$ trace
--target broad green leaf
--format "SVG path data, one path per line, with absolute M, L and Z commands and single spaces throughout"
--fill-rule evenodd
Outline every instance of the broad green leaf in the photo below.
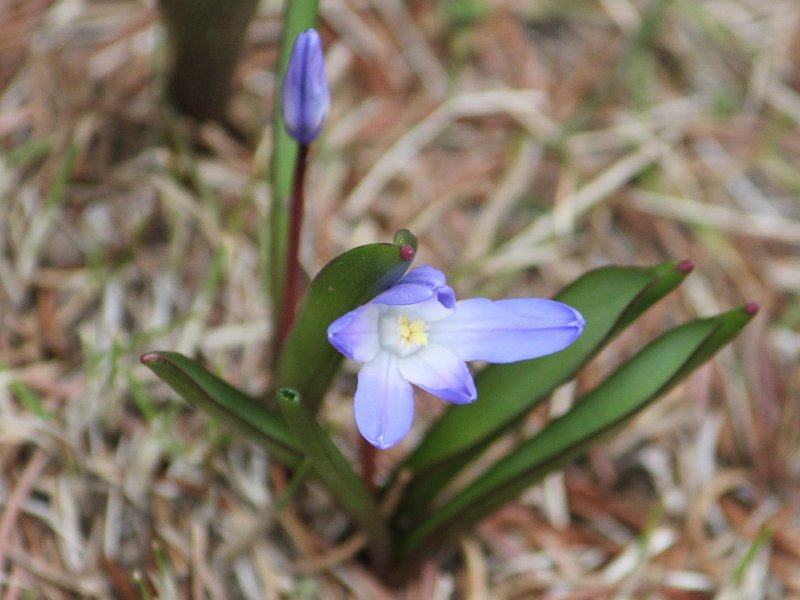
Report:
M 284 3 L 285 9 L 277 78 L 281 85 L 275 86 L 275 93 L 272 132 L 272 147 L 270 181 L 272 192 L 272 200 L 269 219 L 263 225 L 270 230 L 264 233 L 263 238 L 269 238 L 269 254 L 267 263 L 275 324 L 282 313 L 284 296 L 285 272 L 288 239 L 289 201 L 292 191 L 294 169 L 298 154 L 298 144 L 287 132 L 282 118 L 281 93 L 283 79 L 288 66 L 294 41 L 302 31 L 316 26 L 318 10 L 318 0 L 288 0 Z
M 277 386 L 296 390 L 313 411 L 317 409 L 343 357 L 327 340 L 327 327 L 337 318 L 365 303 L 395 283 L 405 274 L 416 250 L 416 239 L 409 231 L 401 230 L 396 234 L 393 244 L 371 244 L 355 248 L 333 259 L 313 280 L 280 357 L 275 380 Z
M 151 352 L 141 356 L 141 361 L 185 400 L 223 422 L 234 432 L 247 438 L 263 447 L 277 460 L 288 466 L 297 466 L 301 461 L 302 455 L 292 433 L 281 416 L 263 406 L 260 402 L 246 395 L 188 358 L 176 352 Z
M 371 554 L 376 566 L 382 566 L 387 562 L 391 548 L 390 534 L 387 524 L 381 515 L 379 507 L 374 498 L 354 472 L 350 464 L 320 426 L 313 414 L 294 390 L 283 388 L 277 392 L 279 406 L 290 428 L 301 445 L 306 459 L 314 470 L 317 476 L 341 506 L 361 528 L 370 541 Z
M 559 386 L 570 380 L 579 369 L 630 323 L 658 300 L 677 287 L 692 269 L 691 263 L 672 261 L 652 267 L 605 267 L 587 273 L 560 292 L 555 298 L 579 310 L 587 321 L 584 333 L 573 345 L 557 354 L 529 361 L 489 366 L 476 378 L 478 400 L 471 405 L 452 407 L 429 430 L 418 447 L 400 468 L 414 474 L 397 512 L 401 520 L 412 518 L 415 513 L 424 512 L 426 504 L 498 437 L 521 422 L 522 418 Z
M 581 400 L 566 414 L 554 420 L 537 434 L 517 446 L 506 456 L 487 468 L 466 487 L 413 528 L 399 543 L 400 558 L 411 559 L 422 551 L 431 549 L 466 530 L 537 481 L 610 433 L 682 379 L 732 339 L 752 318 L 758 308 L 751 305 L 707 319 L 693 321 L 669 331 L 651 343 Z

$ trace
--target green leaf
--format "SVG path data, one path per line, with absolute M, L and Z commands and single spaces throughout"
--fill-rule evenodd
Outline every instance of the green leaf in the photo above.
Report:
M 490 466 L 471 483 L 420 523 L 399 542 L 400 558 L 414 560 L 424 550 L 429 550 L 466 530 L 546 475 L 609 434 L 655 399 L 688 375 L 690 371 L 704 362 L 739 333 L 755 314 L 757 307 L 749 305 L 708 319 L 696 320 L 671 330 L 651 343 L 581 400 L 566 414 L 554 420 L 537 434 L 517 446 L 507 455 Z
M 350 464 L 323 430 L 301 398 L 294 390 L 283 388 L 277 392 L 279 406 L 290 428 L 301 445 L 307 461 L 311 465 L 319 479 L 343 508 L 360 527 L 370 540 L 369 546 L 373 560 L 377 566 L 385 565 L 388 560 L 391 549 L 391 541 L 388 527 L 380 512 L 378 504 L 353 470 Z
M 302 455 L 293 435 L 280 415 L 266 408 L 258 401 L 246 395 L 188 358 L 176 352 L 151 352 L 143 355 L 140 360 L 185 400 L 228 425 L 236 434 L 241 435 L 262 446 L 277 460 L 288 466 L 296 466 L 301 462 Z
M 285 274 L 288 238 L 289 200 L 292 190 L 294 169 L 298 154 L 298 144 L 288 133 L 283 122 L 281 103 L 281 92 L 283 79 L 288 66 L 294 41 L 302 31 L 316 26 L 318 9 L 318 0 L 286 0 L 277 79 L 282 84 L 276 86 L 273 119 L 273 141 L 270 180 L 272 191 L 272 200 L 269 219 L 264 222 L 265 230 L 262 237 L 269 239 L 269 254 L 267 262 L 272 300 L 273 312 L 277 321 L 282 312 L 284 296 Z
M 343 357 L 327 340 L 327 327 L 339 317 L 365 303 L 395 283 L 405 274 L 416 250 L 416 238 L 405 229 L 396 234 L 393 244 L 371 244 L 355 248 L 333 259 L 313 280 L 280 357 L 275 380 L 277 387 L 286 387 L 297 391 L 312 410 L 316 411 Z
M 422 442 L 398 470 L 409 471 L 414 475 L 398 508 L 398 519 L 408 521 L 425 512 L 425 507 L 463 468 L 474 460 L 498 437 L 521 422 L 522 418 L 559 386 L 571 379 L 575 373 L 616 335 L 658 300 L 677 287 L 693 268 L 690 262 L 671 261 L 654 267 L 604 267 L 587 273 L 560 292 L 555 298 L 579 310 L 586 320 L 587 324 L 582 336 L 568 348 L 554 355 L 528 361 L 490 366 L 476 377 L 478 400 L 471 405 L 452 407 L 427 432 Z

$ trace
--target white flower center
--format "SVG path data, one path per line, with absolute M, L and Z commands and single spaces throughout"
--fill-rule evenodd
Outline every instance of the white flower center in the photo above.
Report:
M 403 312 L 389 309 L 380 318 L 379 334 L 381 347 L 400 357 L 411 355 L 428 346 L 429 342 L 427 331 L 428 326 L 424 320 L 419 318 L 411 312 Z

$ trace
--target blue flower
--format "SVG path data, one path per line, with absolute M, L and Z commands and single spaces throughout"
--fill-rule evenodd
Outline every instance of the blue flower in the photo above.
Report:
M 457 301 L 442 272 L 429 266 L 421 266 L 411 271 L 395 285 L 366 304 L 342 316 L 330 325 L 327 331 L 329 342 L 348 358 L 365 363 L 358 374 L 358 385 L 355 396 L 355 418 L 361 434 L 377 448 L 389 448 L 401 440 L 410 430 L 414 409 L 412 384 L 452 403 L 463 404 L 475 401 L 477 394 L 473 379 L 465 361 L 481 361 L 507 363 L 536 358 L 562 350 L 576 340 L 582 332 L 586 322 L 578 311 L 560 302 L 537 298 L 508 299 L 495 301 L 479 298 Z
M 301 143 L 309 143 L 319 135 L 330 107 L 330 95 L 324 60 L 324 56 L 320 37 L 314 29 L 309 29 L 299 34 L 294 44 L 282 90 L 282 105 L 284 122 L 290 135 Z

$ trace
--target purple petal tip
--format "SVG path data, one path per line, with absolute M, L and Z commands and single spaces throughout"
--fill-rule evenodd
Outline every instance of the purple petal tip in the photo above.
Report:
M 687 259 L 682 261 L 677 265 L 676 270 L 682 273 L 689 273 L 694 270 L 695 266 L 693 261 Z

